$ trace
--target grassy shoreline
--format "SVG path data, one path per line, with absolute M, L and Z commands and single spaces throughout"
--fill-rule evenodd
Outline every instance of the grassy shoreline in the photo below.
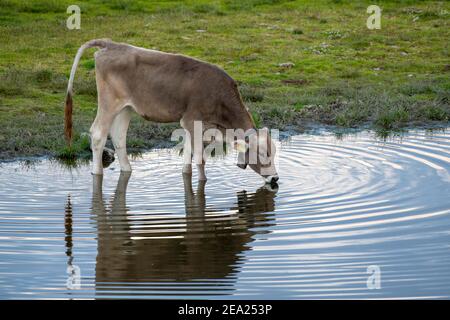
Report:
M 35 0 L 24 3 L 16 0 L 2 0 L 0 4 L 0 30 L 3 39 L 0 49 L 0 159 L 22 156 L 63 154 L 67 152 L 63 136 L 63 100 L 72 61 L 79 46 L 87 40 L 106 37 L 144 47 L 186 54 L 219 65 L 238 81 L 243 98 L 258 125 L 281 129 L 294 129 L 301 131 L 311 123 L 333 127 L 338 131 L 347 128 L 370 128 L 383 132 L 409 127 L 450 126 L 450 68 L 449 31 L 450 3 L 442 1 L 375 1 L 382 9 L 382 30 L 368 30 L 365 25 L 367 5 L 350 1 L 284 1 L 280 0 L 218 1 L 78 1 L 82 11 L 81 30 L 69 30 L 65 27 L 66 9 L 70 1 Z M 74 105 L 75 153 L 81 154 L 89 148 L 85 136 L 95 116 L 96 102 L 93 49 L 84 55 L 76 75 Z M 150 123 L 136 116 L 132 120 L 128 136 L 128 145 L 131 150 L 148 149 L 170 139 L 171 132 L 178 124 L 163 125 Z

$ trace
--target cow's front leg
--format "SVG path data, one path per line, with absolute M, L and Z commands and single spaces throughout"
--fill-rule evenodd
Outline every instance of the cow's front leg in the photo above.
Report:
M 188 175 L 192 174 L 192 164 L 190 163 L 185 163 L 183 166 L 182 173 L 184 174 L 188 174 Z
M 205 172 L 205 164 L 203 163 L 204 164 L 199 164 L 197 165 L 198 175 L 198 180 L 201 181 L 207 181 L 207 178 Z
M 184 160 L 183 173 L 192 174 L 192 159 L 197 164 L 198 174 L 198 181 L 206 181 L 205 166 L 205 162 L 203 156 L 203 133 L 201 125 L 196 128 L 195 121 L 189 120 L 189 117 L 184 117 L 180 122 L 181 125 L 185 130 L 184 148 L 183 155 Z
M 198 140 L 194 142 L 194 155 L 195 163 L 197 164 L 198 180 L 201 181 L 206 181 L 205 166 L 206 161 L 205 156 L 203 153 L 204 148 L 203 145 L 203 135 L 199 138 L 197 138 Z
M 194 158 L 197 166 L 198 178 L 199 181 L 206 181 L 207 179 L 205 171 L 205 163 L 206 163 L 203 152 L 203 145 L 199 146 L 197 146 L 197 148 L 194 152 Z
M 189 131 L 185 130 L 185 135 L 183 151 L 183 166 L 182 173 L 185 174 L 192 174 L 192 140 L 191 142 Z

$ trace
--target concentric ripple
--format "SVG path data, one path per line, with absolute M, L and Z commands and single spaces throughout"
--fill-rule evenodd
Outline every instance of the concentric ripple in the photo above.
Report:
M 386 141 L 379 140 L 370 131 L 339 138 L 329 133 L 294 136 L 279 145 L 278 168 L 280 179 L 278 189 L 264 186 L 261 179 L 248 169 L 244 171 L 235 166 L 235 154 L 209 160 L 207 169 L 208 183 L 197 183 L 195 169 L 192 179 L 181 174 L 181 159 L 175 151 L 168 149 L 152 151 L 132 160 L 133 174 L 121 174 L 117 162 L 106 168 L 104 178 L 90 176 L 89 164 L 70 170 L 53 161 L 43 159 L 32 163 L 18 161 L 0 164 L 0 298 L 30 299 L 75 298 L 151 298 L 290 299 L 313 298 L 450 298 L 450 133 L 446 131 L 431 132 L 418 130 Z M 380 279 L 380 288 L 373 288 L 373 279 Z

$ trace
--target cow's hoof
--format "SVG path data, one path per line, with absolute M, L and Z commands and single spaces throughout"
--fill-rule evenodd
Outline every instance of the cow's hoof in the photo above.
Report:
M 245 170 L 247 166 L 247 164 L 243 164 L 239 163 L 236 165 L 240 168 Z

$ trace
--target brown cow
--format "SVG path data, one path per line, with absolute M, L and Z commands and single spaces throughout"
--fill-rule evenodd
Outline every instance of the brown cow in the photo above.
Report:
M 205 128 L 215 128 L 222 131 L 229 129 L 241 129 L 247 132 L 256 127 L 251 116 L 242 101 L 236 83 L 225 71 L 211 64 L 179 54 L 173 54 L 141 48 L 104 39 L 88 41 L 78 49 L 72 68 L 67 91 L 65 110 L 65 136 L 70 146 L 72 135 L 72 103 L 74 75 L 81 57 L 85 49 L 93 47 L 102 48 L 95 53 L 96 79 L 98 94 L 98 106 L 97 115 L 90 129 L 93 155 L 93 174 L 101 175 L 103 171 L 102 155 L 107 136 L 109 132 L 123 172 L 131 170 L 126 150 L 126 136 L 132 109 L 148 120 L 164 123 L 179 122 L 189 136 L 194 137 L 194 121 L 201 121 Z M 257 161 L 250 163 L 250 167 L 268 182 L 273 183 L 279 179 L 273 162 L 275 147 L 269 135 L 264 135 L 258 134 L 251 135 L 247 142 L 258 141 Z M 203 146 L 194 148 L 192 140 L 185 139 L 186 144 L 196 157 L 201 159 L 197 164 L 200 180 L 206 180 L 204 168 Z M 192 153 L 185 153 L 183 173 L 190 173 Z M 240 153 L 240 167 L 245 168 L 249 162 L 248 147 L 246 156 Z

